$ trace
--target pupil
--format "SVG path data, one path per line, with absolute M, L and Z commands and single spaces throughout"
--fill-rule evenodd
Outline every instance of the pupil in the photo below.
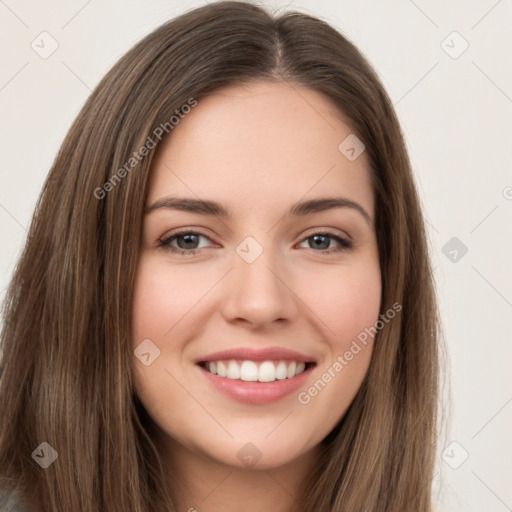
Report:
M 315 235 L 312 237 L 315 242 L 318 248 L 317 240 L 318 242 L 318 238 L 323 238 L 324 240 L 324 244 L 323 242 L 324 247 L 320 247 L 324 249 L 328 248 L 329 244 L 329 242 L 325 236 L 323 235 Z M 322 245 L 321 241 L 320 244 L 321 245 Z
M 186 247 L 180 247 L 183 248 L 187 248 L 189 249 L 194 247 L 188 247 L 188 244 L 196 242 L 197 244 L 197 240 L 193 240 L 198 236 L 193 234 L 189 234 L 187 235 L 182 235 L 181 238 L 184 239 L 185 239 L 185 245 L 187 245 Z M 192 241 L 190 240 L 191 238 L 192 240 Z

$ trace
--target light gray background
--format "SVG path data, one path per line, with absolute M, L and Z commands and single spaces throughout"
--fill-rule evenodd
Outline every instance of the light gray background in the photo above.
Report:
M 403 0 L 371 1 L 289 0 L 260 2 L 274 9 L 294 9 L 316 15 L 334 24 L 364 52 L 379 74 L 394 103 L 405 134 L 427 218 L 450 365 L 451 399 L 448 403 L 448 385 L 444 405 L 448 414 L 448 431 L 441 436 L 435 484 L 439 511 L 468 512 L 504 512 L 512 509 L 512 388 L 511 384 L 512 280 L 512 151 L 512 0 L 451 1 Z M 0 0 L 0 140 L 2 157 L 0 174 L 0 285 L 2 298 L 22 245 L 37 196 L 64 135 L 94 86 L 124 52 L 161 23 L 203 2 L 122 0 L 47 0 Z M 36 53 L 50 50 L 53 38 L 59 46 L 47 59 Z M 461 242 L 468 248 L 463 255 Z

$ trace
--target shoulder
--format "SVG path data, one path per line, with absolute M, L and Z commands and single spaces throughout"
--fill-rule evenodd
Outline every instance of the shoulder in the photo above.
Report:
M 8 492 L 4 489 L 0 487 L 0 511 L 5 512 L 29 512 L 24 502 L 19 493 L 13 492 Z

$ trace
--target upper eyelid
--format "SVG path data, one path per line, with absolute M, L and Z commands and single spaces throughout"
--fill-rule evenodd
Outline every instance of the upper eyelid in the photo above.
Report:
M 323 234 L 332 237 L 337 236 L 345 240 L 350 243 L 353 243 L 352 237 L 344 231 L 334 228 L 310 228 L 312 229 L 307 231 L 300 240 L 301 243 L 308 238 L 316 234 Z M 212 242 L 216 243 L 211 236 L 207 235 L 197 228 L 177 228 L 177 230 L 159 239 L 162 242 L 166 242 L 181 235 L 189 234 L 193 234 L 205 237 Z M 193 249 L 197 251 L 201 249 Z
M 178 228 L 177 230 L 172 232 L 168 235 L 165 235 L 160 238 L 161 241 L 166 241 L 178 236 L 188 234 L 194 234 L 202 236 L 209 239 L 210 241 L 214 241 L 211 236 L 195 228 L 191 229 L 182 229 Z

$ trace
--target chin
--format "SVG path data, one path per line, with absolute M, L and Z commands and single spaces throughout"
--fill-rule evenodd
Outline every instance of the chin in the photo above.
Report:
M 312 447 L 304 446 L 301 443 L 302 440 L 294 440 L 293 436 L 287 436 L 288 442 L 283 442 L 282 438 L 277 437 L 273 440 L 263 437 L 253 439 L 252 441 L 246 438 L 242 440 L 238 439 L 231 439 L 225 443 L 216 443 L 210 446 L 204 446 L 199 449 L 201 453 L 209 458 L 214 462 L 239 469 L 253 470 L 255 471 L 276 469 L 287 465 L 308 454 Z

